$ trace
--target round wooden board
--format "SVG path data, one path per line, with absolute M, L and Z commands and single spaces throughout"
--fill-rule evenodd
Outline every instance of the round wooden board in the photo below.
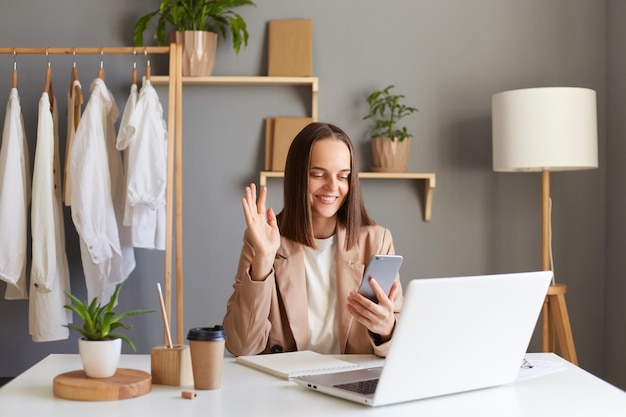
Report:
M 93 378 L 87 377 L 83 370 L 74 371 L 58 375 L 54 378 L 53 389 L 54 395 L 60 398 L 82 401 L 107 401 L 125 399 L 137 397 L 145 394 L 151 391 L 152 384 L 151 375 L 145 372 L 131 369 L 119 368 L 114 376 L 109 378 Z

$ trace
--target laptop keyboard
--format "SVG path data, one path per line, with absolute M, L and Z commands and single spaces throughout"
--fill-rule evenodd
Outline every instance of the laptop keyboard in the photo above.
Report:
M 366 395 L 372 394 L 375 392 L 378 381 L 378 378 L 374 379 L 353 382 L 349 383 L 341 384 L 334 385 L 334 387 Z

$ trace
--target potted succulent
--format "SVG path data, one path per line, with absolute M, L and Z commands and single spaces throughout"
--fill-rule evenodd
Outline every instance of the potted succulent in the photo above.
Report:
M 121 283 L 116 286 L 115 291 L 106 305 L 102 305 L 98 298 L 94 298 L 90 304 L 83 302 L 72 294 L 65 292 L 71 303 L 63 306 L 77 314 L 83 321 L 82 327 L 70 324 L 64 325 L 70 329 L 79 332 L 82 336 L 79 340 L 79 352 L 86 376 L 97 378 L 105 378 L 113 376 L 117 369 L 121 352 L 121 340 L 125 341 L 136 352 L 135 344 L 125 335 L 118 332 L 119 328 L 130 329 L 128 325 L 124 324 L 121 320 L 127 317 L 151 312 L 154 310 L 134 310 L 116 314 L 114 310 L 122 285 Z
M 394 94 L 390 91 L 396 86 L 389 84 L 386 88 L 372 92 L 366 99 L 370 109 L 367 115 L 362 118 L 374 120 L 371 132 L 372 146 L 374 165 L 371 169 L 376 172 L 406 172 L 411 144 L 411 135 L 408 131 L 406 126 L 399 126 L 399 120 L 419 110 L 403 103 L 404 95 Z
M 252 0 L 162 0 L 159 8 L 139 18 L 134 27 L 134 42 L 136 46 L 144 45 L 143 36 L 153 18 L 158 17 L 155 36 L 158 45 L 165 45 L 168 27 L 174 30 L 169 40 L 183 45 L 183 75 L 200 76 L 211 75 L 213 70 L 218 33 L 224 39 L 229 28 L 232 39 L 234 51 L 238 54 L 242 46 L 247 46 L 249 36 L 246 23 L 242 16 L 231 9 L 246 5 L 256 5 Z

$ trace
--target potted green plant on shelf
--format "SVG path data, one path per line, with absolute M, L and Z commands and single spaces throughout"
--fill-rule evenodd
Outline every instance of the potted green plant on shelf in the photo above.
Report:
M 374 165 L 371 169 L 376 172 L 406 172 L 411 145 L 411 136 L 406 126 L 399 126 L 399 120 L 419 110 L 403 103 L 404 95 L 391 93 L 395 85 L 389 85 L 381 90 L 377 90 L 368 95 L 366 100 L 369 106 L 369 112 L 362 119 L 371 119 L 375 122 L 371 128 L 372 149 Z
M 125 342 L 136 352 L 135 344 L 125 335 L 117 331 L 121 328 L 127 329 L 131 327 L 121 322 L 126 317 L 152 312 L 154 310 L 141 309 L 118 313 L 113 310 L 117 303 L 122 286 L 121 282 L 116 287 L 108 303 L 104 305 L 95 297 L 89 304 L 82 301 L 72 294 L 65 292 L 71 303 L 63 306 L 78 315 L 83 322 L 82 327 L 71 324 L 65 326 L 80 333 L 82 337 L 79 340 L 79 352 L 86 376 L 97 378 L 106 378 L 115 375 L 121 352 L 121 340 Z
M 212 74 L 214 65 L 218 34 L 224 39 L 227 35 L 227 30 L 230 30 L 234 50 L 237 55 L 242 47 L 247 47 L 249 35 L 247 25 L 243 17 L 231 9 L 247 5 L 256 5 L 252 0 L 162 0 L 159 8 L 139 18 L 134 27 L 133 39 L 136 46 L 144 45 L 143 35 L 153 18 L 157 17 L 156 30 L 154 37 L 159 45 L 165 45 L 168 28 L 173 29 L 173 36 L 170 40 L 183 45 L 183 63 L 182 74 L 192 76 L 207 76 Z

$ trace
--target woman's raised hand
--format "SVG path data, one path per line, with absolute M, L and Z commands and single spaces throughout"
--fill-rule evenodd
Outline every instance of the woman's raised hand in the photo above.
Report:
M 252 280 L 263 280 L 271 271 L 276 252 L 280 246 L 280 235 L 275 214 L 271 208 L 266 210 L 266 205 L 267 187 L 262 187 L 257 201 L 256 185 L 253 183 L 245 188 L 245 195 L 242 199 L 242 203 L 243 211 L 247 227 L 245 234 L 247 239 L 253 247 L 255 252 L 251 267 L 250 275 Z

